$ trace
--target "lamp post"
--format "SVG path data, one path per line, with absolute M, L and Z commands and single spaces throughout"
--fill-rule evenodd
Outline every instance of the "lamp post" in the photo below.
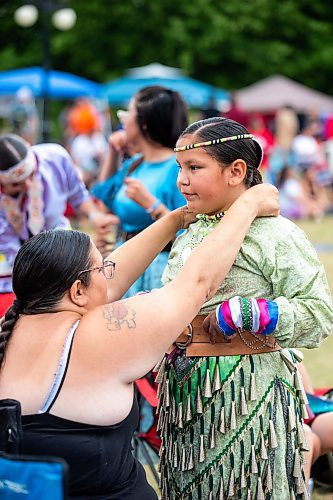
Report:
M 71 29 L 74 25 L 76 21 L 76 12 L 72 9 L 58 2 L 51 0 L 33 0 L 33 2 L 28 4 L 23 5 L 14 12 L 14 20 L 20 26 L 26 28 L 33 26 L 37 22 L 40 11 L 42 20 L 42 29 L 41 33 L 43 45 L 43 68 L 44 70 L 41 95 L 42 99 L 42 136 L 43 142 L 48 142 L 51 130 L 49 118 L 49 75 L 51 68 L 51 19 L 54 26 L 58 29 L 64 31 Z

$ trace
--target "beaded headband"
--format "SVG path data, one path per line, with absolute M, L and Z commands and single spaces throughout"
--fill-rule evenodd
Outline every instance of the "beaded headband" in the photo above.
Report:
M 24 180 L 32 174 L 36 165 L 36 160 L 33 152 L 29 150 L 25 158 L 15 165 L 7 170 L 4 171 L 0 170 L 0 184 L 7 185 L 5 184 L 10 184 L 22 182 Z
M 226 142 L 243 139 L 254 139 L 254 136 L 251 134 L 242 134 L 238 135 L 215 139 L 209 141 L 191 144 L 185 146 L 177 147 L 174 148 L 174 152 L 178 152 L 192 149 L 202 147 L 210 146 Z

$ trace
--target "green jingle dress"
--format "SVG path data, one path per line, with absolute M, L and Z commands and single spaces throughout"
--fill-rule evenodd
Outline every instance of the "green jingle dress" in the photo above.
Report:
M 253 355 L 226 356 L 190 358 L 178 350 L 163 359 L 158 368 L 159 396 L 159 429 L 161 436 L 160 464 L 162 499 L 214 500 L 219 499 L 274 500 L 299 499 L 308 498 L 307 487 L 304 480 L 302 451 L 307 449 L 302 422 L 306 414 L 306 396 L 296 367 L 300 354 L 290 348 L 316 348 L 333 329 L 333 317 L 331 297 L 326 277 L 315 251 L 303 232 L 288 219 L 279 218 L 258 218 L 253 223 L 231 270 L 213 298 L 204 304 L 199 314 L 208 314 L 220 303 L 237 295 L 277 301 L 279 317 L 274 336 L 282 347 L 282 351 L 260 354 L 254 343 Z M 163 278 L 164 283 L 170 282 L 180 270 L 191 252 L 215 226 L 218 220 L 200 215 L 198 220 L 175 241 Z

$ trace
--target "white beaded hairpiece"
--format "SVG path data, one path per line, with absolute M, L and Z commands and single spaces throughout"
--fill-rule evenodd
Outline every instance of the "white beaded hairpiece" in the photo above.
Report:
M 246 139 L 253 139 L 256 144 L 259 148 L 261 154 L 259 163 L 257 167 L 259 169 L 263 156 L 263 151 L 261 146 L 259 142 L 255 138 L 252 134 L 240 134 L 237 135 L 215 139 L 203 142 L 195 143 L 187 145 L 174 148 L 174 152 L 180 152 L 188 150 L 195 149 L 201 147 L 206 147 L 237 140 Z
M 7 170 L 4 171 L 0 170 L 0 184 L 7 185 L 5 184 L 10 184 L 22 182 L 24 180 L 32 174 L 36 166 L 36 159 L 32 151 L 28 149 L 28 152 L 24 159 L 19 162 L 15 165 Z

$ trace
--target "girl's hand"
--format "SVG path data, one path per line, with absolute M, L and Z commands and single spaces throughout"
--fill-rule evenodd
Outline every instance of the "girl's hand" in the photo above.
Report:
M 124 182 L 126 186 L 126 190 L 125 192 L 127 197 L 131 199 L 139 205 L 145 209 L 149 208 L 155 203 L 156 199 L 148 190 L 143 184 L 142 182 L 136 179 L 129 177 L 127 177 Z
M 277 216 L 280 214 L 279 199 L 279 195 L 278 191 L 276 187 L 267 183 L 259 184 L 250 188 L 240 196 L 244 198 L 242 199 L 247 199 L 251 204 L 256 209 L 257 217 L 270 216 Z
M 234 338 L 236 334 L 230 336 L 226 336 L 222 330 L 220 329 L 217 321 L 216 314 L 217 313 L 213 312 L 209 314 L 208 314 L 203 323 L 203 327 L 205 331 L 209 334 L 210 342 L 213 344 L 217 343 L 216 342 L 216 336 L 223 337 L 225 343 L 230 343 L 232 338 Z

